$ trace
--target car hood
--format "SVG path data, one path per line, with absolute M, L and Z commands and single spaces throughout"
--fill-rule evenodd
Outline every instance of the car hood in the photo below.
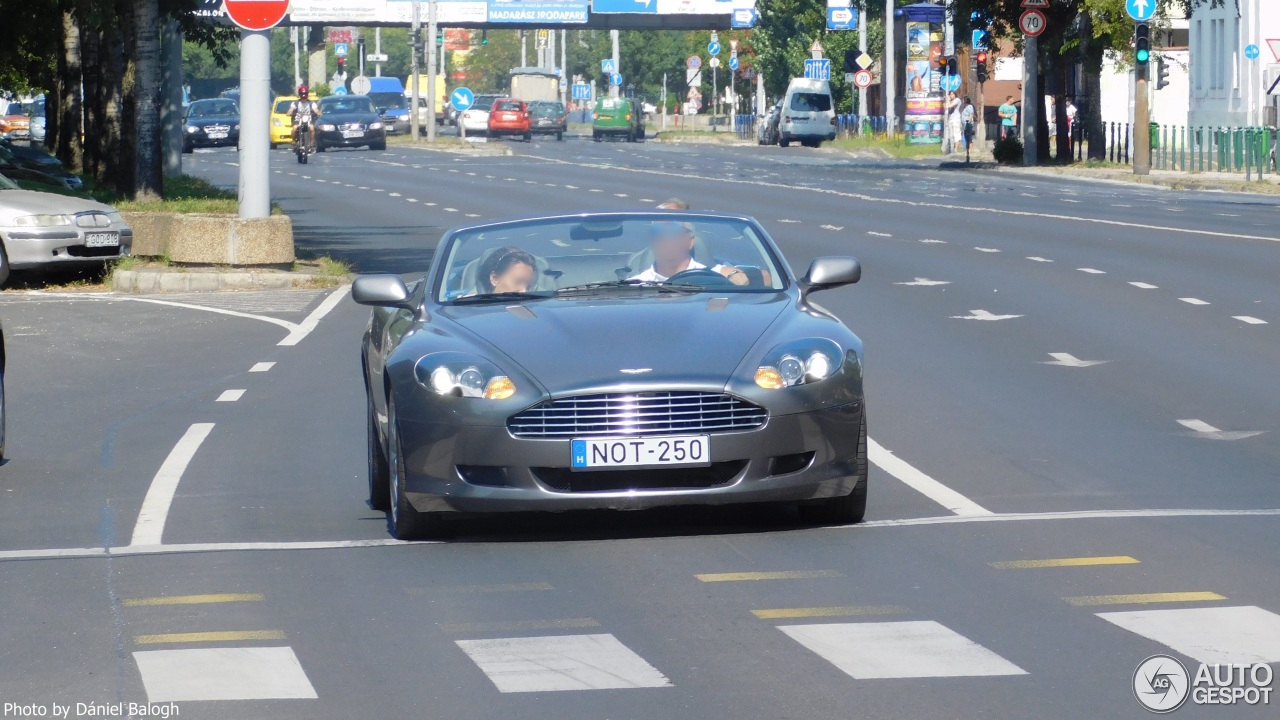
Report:
M 340 124 L 353 122 L 368 123 L 377 122 L 381 121 L 381 117 L 373 113 L 331 113 L 320 115 L 319 122 L 323 123 Z
M 0 217 L 9 217 L 28 214 L 66 214 L 92 211 L 113 212 L 114 208 L 95 201 L 58 194 L 19 189 L 17 190 L 0 190 Z
M 195 118 L 188 118 L 186 122 L 187 125 L 202 127 L 212 124 L 238 124 L 240 120 L 239 116 L 229 115 L 219 115 L 217 116 L 202 116 Z
M 439 313 L 515 361 L 553 395 L 625 386 L 724 387 L 744 357 L 791 300 L 784 293 L 707 295 L 641 298 L 576 300 L 554 299 L 509 306 L 446 306 Z

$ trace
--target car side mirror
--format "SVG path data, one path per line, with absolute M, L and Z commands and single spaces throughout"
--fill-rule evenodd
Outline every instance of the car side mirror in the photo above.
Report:
M 353 283 L 351 290 L 352 299 L 359 304 L 377 307 L 389 307 L 403 309 L 413 309 L 409 291 L 402 279 L 398 275 L 390 274 L 373 274 L 357 277 Z
M 814 258 L 807 272 L 800 282 L 803 295 L 814 291 L 828 289 L 856 283 L 861 279 L 861 267 L 857 258 L 849 257 L 830 256 Z

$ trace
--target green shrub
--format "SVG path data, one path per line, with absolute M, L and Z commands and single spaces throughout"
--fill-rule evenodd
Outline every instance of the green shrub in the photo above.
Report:
M 1022 164 L 1024 157 L 1024 147 L 1021 141 L 1015 137 L 1007 137 L 997 141 L 994 147 L 993 152 L 994 158 L 998 163 L 1011 165 Z

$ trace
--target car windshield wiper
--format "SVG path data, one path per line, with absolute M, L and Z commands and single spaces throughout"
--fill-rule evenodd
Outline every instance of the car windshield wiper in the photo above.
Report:
M 515 300 L 519 301 L 547 299 L 552 296 L 546 293 L 528 292 L 504 292 L 500 293 L 484 293 L 454 298 L 451 302 L 455 304 L 479 304 L 491 302 L 503 302 Z
M 652 281 L 632 279 L 596 282 L 564 287 L 556 291 L 557 296 L 605 291 L 629 288 L 636 288 L 648 290 L 656 290 L 660 292 L 681 293 L 691 293 L 706 292 L 708 288 L 701 285 L 685 283 L 673 283 L 662 281 Z

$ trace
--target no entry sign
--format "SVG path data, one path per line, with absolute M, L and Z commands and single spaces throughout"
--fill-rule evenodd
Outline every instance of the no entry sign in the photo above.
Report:
M 288 13 L 289 5 L 289 0 L 225 0 L 224 7 L 228 16 L 235 24 L 244 29 L 252 31 L 260 31 L 269 29 L 274 27 L 282 21 Z

